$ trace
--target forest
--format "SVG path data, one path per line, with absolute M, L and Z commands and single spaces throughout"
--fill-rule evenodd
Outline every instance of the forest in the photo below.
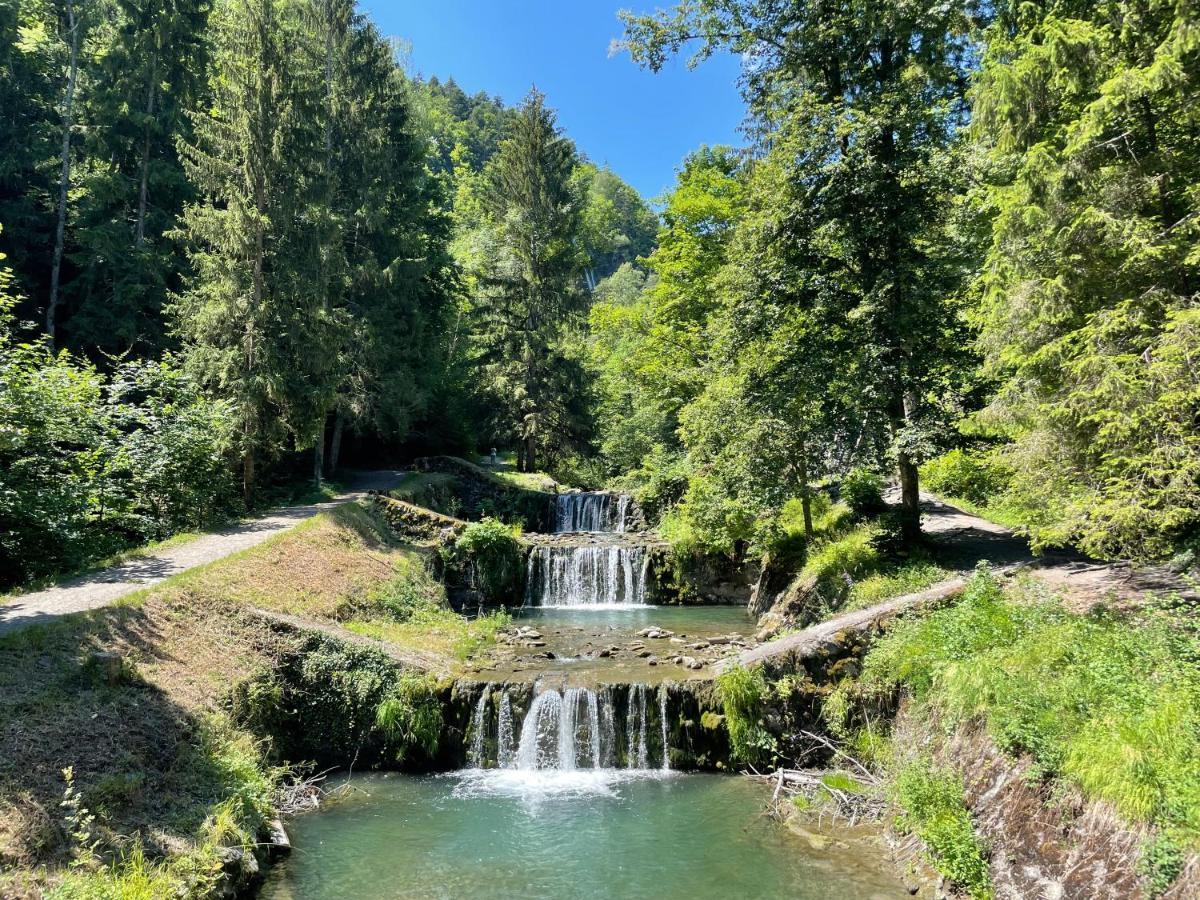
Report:
M 623 50 L 652 71 L 677 54 L 741 53 L 749 115 L 745 147 L 700 147 L 682 162 L 668 194 L 649 203 L 613 172 L 590 163 L 557 125 L 551 100 L 534 91 L 516 108 L 448 82 L 407 76 L 394 46 L 347 0 L 8 0 L 0 10 L 0 247 L 6 256 L 0 307 L 0 570 L 10 585 L 255 507 L 279 479 L 320 478 L 346 460 L 400 458 L 419 449 L 515 450 L 522 470 L 546 469 L 578 485 L 627 487 L 684 539 L 727 554 L 769 553 L 787 504 L 850 474 L 896 476 L 904 502 L 895 527 L 915 536 L 919 484 L 971 503 L 1047 547 L 1070 544 L 1099 557 L 1166 557 L 1193 547 L 1200 513 L 1196 295 L 1200 287 L 1196 11 L 1189 2 L 793 4 L 706 0 L 647 16 L 624 13 Z
M 656 79 L 734 61 L 745 115 L 737 142 L 691 145 L 661 196 L 646 196 L 635 174 L 590 157 L 552 77 L 513 96 L 464 90 L 468 74 L 418 72 L 409 43 L 385 33 L 355 0 L 0 0 L 0 898 L 602 897 L 1042 897 L 1187 900 L 1200 885 L 1200 0 L 683 0 L 613 12 L 608 63 Z M 482 32 L 500 54 L 576 53 L 580 80 L 604 81 L 566 38 L 584 5 L 535 23 L 532 4 L 501 5 L 530 31 L 528 47 L 508 47 L 487 0 L 474 0 L 478 21 L 438 10 L 434 23 L 455 38 Z

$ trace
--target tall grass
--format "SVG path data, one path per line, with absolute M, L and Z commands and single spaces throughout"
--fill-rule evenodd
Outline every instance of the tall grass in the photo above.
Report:
M 1088 796 L 1110 802 L 1127 820 L 1158 825 L 1190 847 L 1200 848 L 1200 646 L 1193 635 L 1162 621 L 1135 623 L 1105 614 L 1074 616 L 1032 585 L 1012 589 L 1009 597 L 989 575 L 978 574 L 959 605 L 899 623 L 866 657 L 860 685 L 868 692 L 887 692 L 903 684 L 919 702 L 937 711 L 950 726 L 978 719 L 1005 752 L 1031 755 L 1041 775 L 1062 777 L 1078 785 Z

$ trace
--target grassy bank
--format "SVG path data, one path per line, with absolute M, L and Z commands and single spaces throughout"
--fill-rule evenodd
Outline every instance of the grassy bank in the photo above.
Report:
M 301 732 L 295 710 L 351 723 L 345 739 L 393 763 L 425 750 L 430 733 L 427 703 L 433 684 L 403 675 L 407 660 L 438 671 L 453 672 L 467 655 L 488 649 L 498 623 L 469 623 L 445 607 L 441 586 L 428 575 L 420 551 L 395 542 L 367 506 L 347 503 L 249 550 L 186 573 L 109 608 L 18 631 L 0 640 L 0 819 L 0 896 L 128 897 L 203 896 L 230 865 L 230 849 L 250 848 L 260 834 L 286 760 L 311 758 L 281 753 L 289 736 Z M 300 617 L 334 636 L 283 628 L 256 611 Z M 388 640 L 386 652 L 336 639 L 351 629 Z
M 979 896 L 987 896 L 985 881 L 962 873 L 975 871 L 962 830 L 961 808 L 946 800 L 947 786 L 959 776 L 914 758 L 905 742 L 890 743 L 878 715 L 900 695 L 910 699 L 910 711 L 930 734 L 947 734 L 980 726 L 999 749 L 1012 758 L 1032 761 L 1027 775 L 1054 793 L 1056 784 L 1080 792 L 1085 799 L 1110 805 L 1125 822 L 1150 829 L 1141 864 L 1151 889 L 1162 890 L 1176 877 L 1186 854 L 1200 849 L 1200 640 L 1186 613 L 1164 604 L 1141 611 L 1137 620 L 1099 612 L 1083 617 L 1066 612 L 1059 601 L 1031 580 L 1004 587 L 988 574 L 978 574 L 960 604 L 900 622 L 869 650 L 859 676 L 843 683 L 824 708 L 829 723 L 858 753 L 890 768 L 905 821 L 931 846 L 935 865 Z

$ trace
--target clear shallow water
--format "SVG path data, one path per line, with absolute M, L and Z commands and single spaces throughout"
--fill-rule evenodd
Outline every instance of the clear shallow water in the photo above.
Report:
M 894 876 L 863 864 L 863 851 L 816 851 L 762 814 L 765 790 L 745 779 L 710 775 L 601 771 L 569 772 L 466 771 L 444 776 L 357 776 L 351 782 L 358 790 L 350 799 L 290 823 L 295 852 L 272 871 L 262 895 L 267 900 L 443 898 L 599 898 L 674 900 L 765 898 L 889 900 L 908 896 Z
M 658 606 L 654 605 L 635 606 L 619 605 L 611 606 L 570 607 L 565 606 L 527 607 L 514 611 L 514 618 L 519 624 L 559 626 L 571 625 L 633 632 L 652 625 L 680 633 L 699 635 L 752 632 L 754 623 L 743 605 Z

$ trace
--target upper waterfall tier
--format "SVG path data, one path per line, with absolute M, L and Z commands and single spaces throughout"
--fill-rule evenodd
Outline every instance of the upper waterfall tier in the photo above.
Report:
M 615 494 L 607 492 L 571 492 L 557 495 L 555 511 L 555 532 L 609 532 L 624 533 L 630 525 L 630 497 L 626 494 Z

